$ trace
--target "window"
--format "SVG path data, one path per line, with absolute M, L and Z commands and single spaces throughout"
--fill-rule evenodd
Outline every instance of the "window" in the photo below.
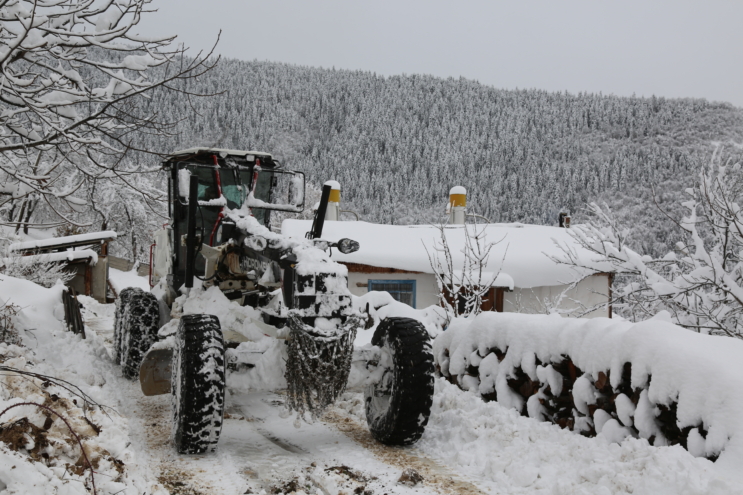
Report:
M 368 280 L 368 291 L 387 291 L 396 300 L 409 305 L 414 308 L 416 307 L 416 280 Z

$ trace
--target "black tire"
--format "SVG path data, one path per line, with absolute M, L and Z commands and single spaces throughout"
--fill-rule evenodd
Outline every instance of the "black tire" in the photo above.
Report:
M 157 339 L 160 318 L 158 302 L 153 294 L 138 288 L 127 288 L 121 292 L 115 315 L 114 336 L 115 361 L 121 365 L 124 376 L 130 379 L 138 378 L 140 366 L 146 352 Z
M 380 442 L 389 445 L 408 445 L 416 442 L 422 435 L 429 418 L 433 399 L 434 383 L 434 364 L 430 336 L 421 323 L 416 320 L 407 318 L 387 318 L 380 323 L 372 339 L 372 344 L 381 347 L 383 356 L 378 365 L 387 367 L 382 380 L 366 387 L 364 391 L 367 421 L 372 436 Z
M 176 449 L 180 454 L 198 454 L 215 451 L 221 431 L 223 420 L 225 389 L 225 349 L 219 321 L 216 316 L 191 314 L 181 318 L 176 338 L 176 346 L 174 350 L 171 378 L 171 387 L 173 411 L 173 436 Z

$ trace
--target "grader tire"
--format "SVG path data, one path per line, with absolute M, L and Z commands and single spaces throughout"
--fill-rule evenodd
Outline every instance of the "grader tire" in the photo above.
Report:
M 434 383 L 434 367 L 430 336 L 419 321 L 408 318 L 387 318 L 379 325 L 372 339 L 372 344 L 380 347 L 387 356 L 388 367 L 380 381 L 366 387 L 364 391 L 367 421 L 372 436 L 380 442 L 389 445 L 408 445 L 416 442 L 422 435 L 429 418 L 433 399 Z
M 157 299 L 153 294 L 138 288 L 127 288 L 121 292 L 115 313 L 114 332 L 114 360 L 121 365 L 124 376 L 130 379 L 134 379 L 138 377 L 140 366 L 145 354 L 153 343 L 157 340 L 157 334 L 159 327 L 159 309 Z
M 223 420 L 225 392 L 225 350 L 219 321 L 216 316 L 210 315 L 191 314 L 182 316 L 177 333 L 171 375 L 171 386 L 173 413 L 173 437 L 176 449 L 180 454 L 199 454 L 215 451 L 221 431 Z

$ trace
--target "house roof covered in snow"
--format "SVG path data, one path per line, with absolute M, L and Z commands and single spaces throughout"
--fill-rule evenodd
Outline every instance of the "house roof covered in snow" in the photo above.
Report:
M 26 256 L 21 256 L 14 258 L 8 257 L 0 258 L 0 265 L 7 265 L 12 263 L 23 264 L 47 263 L 66 262 L 72 262 L 82 260 L 88 260 L 89 264 L 93 265 L 97 264 L 98 259 L 98 255 L 95 251 L 87 249 L 72 251 L 65 251 Z
M 467 225 L 466 229 L 485 229 L 487 242 L 499 242 L 491 250 L 486 270 L 491 274 L 501 273 L 493 286 L 528 288 L 559 285 L 570 283 L 588 274 L 568 265 L 555 263 L 548 255 L 559 256 L 563 253 L 555 241 L 568 246 L 587 264 L 595 266 L 598 271 L 603 271 L 599 263 L 593 263 L 591 254 L 579 247 L 567 229 L 563 228 L 513 223 L 509 224 Z M 360 250 L 349 255 L 333 250 L 333 259 L 336 261 L 427 273 L 433 273 L 427 252 L 434 255 L 434 243 L 440 243 L 440 232 L 437 227 L 429 225 L 388 225 L 348 221 L 325 221 L 322 238 L 333 242 L 346 237 L 360 242 Z M 465 234 L 463 225 L 446 225 L 445 230 L 446 236 L 454 262 L 454 270 L 461 270 L 464 259 Z M 286 219 L 282 225 L 282 234 L 293 237 L 303 237 L 311 228 L 311 220 Z
M 118 234 L 114 231 L 102 231 L 61 237 L 51 238 L 13 243 L 9 246 L 9 250 L 15 252 L 48 251 L 88 245 L 98 244 L 116 239 Z

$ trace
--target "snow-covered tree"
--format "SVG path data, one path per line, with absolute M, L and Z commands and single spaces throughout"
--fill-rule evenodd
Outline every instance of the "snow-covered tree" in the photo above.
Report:
M 700 171 L 696 186 L 685 191 L 689 198 L 683 204 L 687 214 L 676 224 L 685 239 L 677 244 L 675 250 L 660 258 L 642 256 L 627 246 L 628 229 L 621 227 L 608 209 L 591 203 L 590 209 L 596 221 L 571 229 L 574 238 L 585 248 L 596 254 L 597 259 L 609 262 L 617 272 L 619 283 L 615 284 L 614 305 L 625 316 L 633 320 L 646 319 L 665 309 L 679 325 L 699 332 L 743 338 L 743 212 L 741 206 L 743 199 L 743 172 L 739 163 L 721 163 L 718 149 L 707 167 Z M 559 261 L 579 265 L 578 257 L 566 247 Z
M 87 208 L 91 182 L 117 178 L 123 185 L 131 187 L 131 176 L 142 171 L 143 167 L 125 160 L 129 151 L 146 151 L 139 141 L 144 134 L 165 134 L 175 122 L 164 118 L 147 98 L 156 88 L 192 95 L 184 83 L 214 67 L 208 57 L 185 58 L 183 47 L 174 46 L 174 37 L 144 37 L 134 32 L 137 24 L 150 7 L 151 0 L 0 0 L 0 207 L 5 217 L 1 223 L 27 229 L 32 215 L 41 203 L 50 214 L 48 225 L 63 223 L 80 224 L 75 215 Z
M 167 194 L 154 186 L 153 173 L 141 173 L 127 176 L 127 182 L 117 177 L 91 181 L 88 202 L 95 215 L 90 217 L 92 222 L 102 230 L 113 230 L 117 232 L 117 241 L 111 244 L 112 254 L 133 261 L 147 261 L 149 252 L 149 246 L 154 233 L 168 218 L 155 198 L 164 198 Z
M 430 252 L 424 244 L 438 287 L 440 304 L 450 316 L 466 316 L 479 314 L 482 310 L 482 304 L 500 272 L 487 271 L 491 249 L 504 239 L 493 242 L 487 239 L 486 226 L 474 223 L 461 226 L 464 239 L 460 266 L 459 256 L 453 254 L 447 238 L 447 225 L 438 224 L 439 238 L 434 241 Z M 456 226 L 458 231 L 460 226 Z

